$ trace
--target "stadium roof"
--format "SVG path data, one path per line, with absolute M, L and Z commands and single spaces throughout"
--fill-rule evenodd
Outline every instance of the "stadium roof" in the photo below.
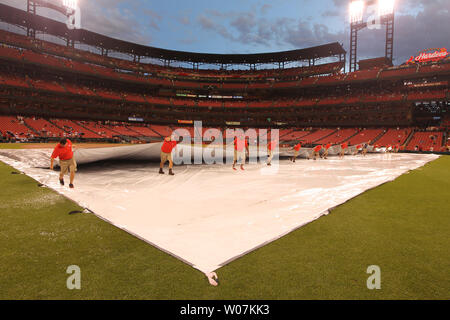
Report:
M 259 64 L 285 62 L 302 61 L 332 57 L 343 55 L 346 53 L 342 45 L 337 42 L 309 48 L 296 50 L 271 53 L 247 54 L 214 54 L 187 52 L 163 49 L 141 45 L 134 43 L 116 39 L 90 31 L 82 29 L 76 30 L 71 30 L 67 28 L 66 24 L 44 17 L 32 14 L 16 8 L 2 4 L 0 4 L 0 20 L 7 23 L 23 27 L 30 27 L 38 31 L 67 39 L 68 38 L 77 42 L 105 49 L 139 56 L 172 61 L 177 61 L 197 63 L 220 64 Z

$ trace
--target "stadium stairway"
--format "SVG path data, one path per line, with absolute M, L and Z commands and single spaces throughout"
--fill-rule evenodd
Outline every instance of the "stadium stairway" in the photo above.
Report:
M 162 138 L 164 138 L 160 133 L 155 130 L 150 126 L 149 129 L 153 132 L 155 133 Z
M 67 133 L 67 132 L 68 131 L 63 128 L 57 125 L 56 123 L 49 119 L 46 119 L 50 124 L 63 131 Z
M 324 139 L 336 133 L 337 131 L 338 130 L 328 129 L 316 129 L 318 130 L 313 130 L 308 133 L 307 135 L 303 136 L 299 139 L 298 140 L 304 141 L 304 144 L 312 145 L 316 142 L 322 139 Z M 325 131 L 325 134 L 323 133 L 320 131 Z M 324 134 L 319 136 L 320 133 Z M 310 140 L 311 138 L 315 140 Z
M 127 138 L 131 138 L 131 140 L 136 141 L 136 140 L 141 141 L 147 141 L 145 142 L 153 141 L 158 138 L 147 136 L 143 135 L 143 133 L 138 131 L 134 129 L 133 128 L 132 126 L 124 125 L 128 131 L 129 131 L 135 134 L 135 135 L 128 136 L 121 133 L 122 136 L 126 136 Z M 147 128 L 152 131 L 150 132 L 154 132 L 156 131 L 152 130 L 148 127 Z M 160 135 L 157 132 L 158 136 Z
M 74 131 L 78 131 L 80 134 L 84 131 L 79 131 L 80 128 L 85 130 L 84 134 L 89 133 L 93 134 L 94 135 L 88 138 L 89 139 L 105 138 L 103 136 L 98 134 L 98 133 L 91 130 L 82 125 L 75 120 L 62 119 L 58 119 L 56 120 L 60 123 L 59 124 L 54 121 L 48 120 L 47 121 L 56 127 L 62 130 L 68 134 L 70 134 L 74 133 L 67 129 L 68 128 L 72 128 L 73 130 Z M 62 121 L 66 124 L 63 128 L 61 125 L 61 120 Z
M 338 130 L 337 129 L 335 130 L 329 134 L 322 137 L 313 141 L 312 144 L 313 144 L 318 141 L 329 137 L 335 134 L 335 132 L 336 134 Z M 314 133 L 313 131 L 312 133 Z
M 289 129 L 287 130 L 282 134 L 280 129 L 280 134 L 279 138 L 281 141 L 283 137 L 285 137 L 291 133 L 292 133 L 296 130 Z
M 406 142 L 402 145 L 401 146 L 402 148 L 406 148 L 409 144 L 413 138 L 416 132 L 416 131 L 417 130 L 413 129 L 408 137 L 405 141 Z
M 414 135 L 410 142 L 406 145 L 405 149 L 409 151 L 414 151 L 414 147 L 417 146 L 424 151 L 441 151 L 443 144 L 443 136 L 444 136 L 443 132 L 435 132 L 423 131 L 417 130 Z M 431 139 L 431 135 L 435 137 L 435 139 Z
M 128 125 L 124 125 L 125 128 L 126 126 L 126 129 L 135 134 L 138 135 L 140 134 L 138 131 L 134 130 L 129 126 Z
M 376 142 L 382 138 L 387 132 L 388 131 L 384 132 L 383 130 L 383 132 L 379 134 L 376 138 L 373 139 L 371 143 L 372 145 L 376 144 Z
M 344 139 L 340 141 L 337 142 L 340 144 L 341 144 L 345 142 L 350 142 L 352 138 L 356 137 L 357 135 L 363 131 L 365 130 L 363 129 L 364 130 L 359 130 L 359 128 L 354 128 L 352 129 L 356 131 L 357 132 L 355 132 L 349 136 L 350 137 Z M 342 131 L 342 130 L 343 129 L 339 130 Z M 353 128 L 348 128 L 351 129 Z
M 376 145 L 377 144 L 381 146 L 394 145 L 400 144 L 398 145 L 403 146 L 406 140 L 410 135 L 412 130 L 412 128 L 407 128 L 396 130 L 398 129 L 391 128 L 386 130 L 385 134 L 376 141 Z M 403 133 L 408 132 L 407 135 Z
M 29 129 L 33 132 L 34 132 L 37 138 L 39 136 L 39 132 L 28 124 L 26 120 L 25 118 L 23 124 Z
M 133 142 L 131 141 L 141 140 L 141 139 L 137 137 L 133 137 L 125 134 L 114 129 L 116 128 L 109 126 L 108 125 L 108 129 L 111 131 L 115 132 L 119 138 L 129 143 Z M 136 133 L 135 131 L 130 129 L 127 127 L 125 128 L 130 131 Z
M 359 134 L 362 130 L 361 131 L 357 131 L 352 135 L 346 139 L 340 142 L 341 143 L 347 142 L 351 140 L 351 139 Z
M 92 130 L 84 125 L 80 122 L 76 121 L 76 124 L 79 126 L 92 133 L 99 135 L 98 133 Z
M 118 134 L 117 137 L 118 137 L 122 140 L 123 140 L 128 143 L 132 143 L 131 142 L 136 140 L 138 138 L 133 138 L 129 136 L 121 135 L 123 134 Z
M 24 118 L 24 121 L 27 126 L 30 127 L 36 131 L 38 137 L 53 138 L 57 136 L 64 131 L 58 127 L 56 127 L 52 124 L 46 120 L 38 117 L 36 118 Z

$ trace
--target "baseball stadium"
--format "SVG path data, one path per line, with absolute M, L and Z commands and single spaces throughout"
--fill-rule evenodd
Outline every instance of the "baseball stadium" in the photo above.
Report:
M 79 23 L 84 1 L 18 0 L 0 4 L 0 240 L 0 299 L 12 300 L 104 300 L 243 300 L 356 300 L 449 300 L 450 228 L 450 56 L 446 49 L 450 40 L 411 54 L 411 58 L 397 63 L 396 10 L 399 0 L 346 0 L 349 47 L 337 41 L 290 50 L 255 53 L 204 53 L 166 49 L 146 45 L 86 29 Z M 370 32 L 377 23 L 383 31 L 383 57 L 359 57 L 364 32 Z M 366 13 L 372 6 L 378 14 L 373 20 Z

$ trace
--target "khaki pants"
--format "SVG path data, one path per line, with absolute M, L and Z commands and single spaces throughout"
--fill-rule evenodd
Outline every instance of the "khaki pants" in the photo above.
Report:
M 60 160 L 61 176 L 63 176 L 70 170 L 71 173 L 75 173 L 77 169 L 77 164 L 74 158 L 73 158 L 69 160 Z
M 167 161 L 172 162 L 172 154 L 170 153 L 166 153 L 161 151 L 161 163 L 166 163 Z
M 271 162 L 273 158 L 273 151 L 269 149 L 268 150 L 268 163 L 272 163 Z
M 241 162 L 242 160 L 241 164 L 245 164 L 246 157 L 245 150 L 244 151 L 240 151 L 234 150 L 234 162 L 236 162 L 240 159 L 238 158 L 242 159 Z

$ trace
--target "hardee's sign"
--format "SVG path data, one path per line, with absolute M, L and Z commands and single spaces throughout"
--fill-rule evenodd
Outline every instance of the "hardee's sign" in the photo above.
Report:
M 413 56 L 406 62 L 408 63 L 416 63 L 432 61 L 437 61 L 445 58 L 448 54 L 448 52 L 446 48 L 440 48 L 442 49 L 428 49 L 421 52 L 417 57 L 413 57 Z M 434 52 L 430 52 L 433 51 L 434 50 Z

